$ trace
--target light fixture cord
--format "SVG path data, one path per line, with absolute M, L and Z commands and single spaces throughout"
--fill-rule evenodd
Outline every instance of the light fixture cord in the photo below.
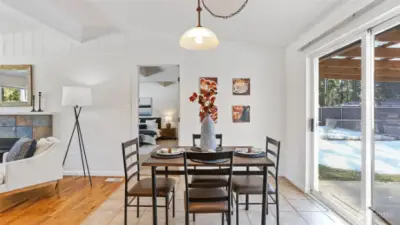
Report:
M 198 5 L 196 11 L 197 9 L 198 17 L 198 22 L 197 27 L 201 27 L 201 13 L 202 9 L 200 4 L 200 0 L 198 0 Z

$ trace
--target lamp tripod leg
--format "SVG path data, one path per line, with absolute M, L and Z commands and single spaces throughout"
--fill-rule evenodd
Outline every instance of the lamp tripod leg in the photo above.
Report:
M 77 130 L 80 148 L 81 148 L 81 154 L 82 164 L 84 168 L 86 162 L 86 167 L 89 179 L 90 184 L 92 187 L 92 181 L 89 166 L 86 153 L 85 147 L 83 139 L 83 135 L 82 134 L 80 125 L 79 120 L 79 115 L 81 110 L 81 106 L 79 109 L 79 113 L 75 112 L 77 123 Z M 85 167 L 84 170 L 85 172 Z
M 66 159 L 69 152 L 70 147 L 72 140 L 73 137 L 76 129 L 77 127 L 77 121 L 78 121 L 76 118 L 74 125 L 74 127 L 71 134 L 68 145 L 63 161 L 63 164 L 62 164 L 64 167 Z M 77 116 L 76 113 L 75 109 L 74 107 L 75 117 L 78 117 L 79 118 L 81 111 L 81 109 L 79 109 L 78 113 L 77 111 Z
M 76 122 L 75 122 L 73 130 L 70 137 L 67 149 L 63 160 L 63 164 L 62 164 L 64 167 L 66 159 L 69 152 L 70 147 L 72 140 L 73 137 L 77 126 Z

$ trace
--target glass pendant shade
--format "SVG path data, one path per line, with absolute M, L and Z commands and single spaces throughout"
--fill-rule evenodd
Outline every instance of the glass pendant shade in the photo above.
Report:
M 219 41 L 216 35 L 210 30 L 206 28 L 199 26 L 190 29 L 183 34 L 180 39 L 180 46 L 183 48 L 190 50 L 208 50 L 216 48 L 219 44 Z

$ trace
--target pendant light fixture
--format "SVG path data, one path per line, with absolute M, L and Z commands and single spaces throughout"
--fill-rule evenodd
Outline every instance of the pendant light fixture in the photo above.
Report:
M 216 48 L 219 44 L 219 41 L 217 37 L 211 30 L 201 26 L 201 13 L 202 9 L 200 5 L 200 0 L 198 0 L 197 15 L 198 13 L 198 22 L 197 27 L 192 28 L 188 30 L 181 36 L 180 41 L 180 46 L 183 48 L 190 50 L 208 50 Z

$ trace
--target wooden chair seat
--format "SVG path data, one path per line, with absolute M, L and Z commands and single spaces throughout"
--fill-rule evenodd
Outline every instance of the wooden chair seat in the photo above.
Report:
M 263 178 L 258 176 L 234 176 L 232 180 L 232 183 L 233 191 L 240 194 L 262 194 L 263 187 L 262 186 L 263 182 Z M 268 194 L 275 194 L 276 190 L 275 189 L 272 185 L 268 183 Z
M 228 201 L 224 201 L 202 202 L 190 202 L 189 200 L 189 204 L 188 209 L 190 213 L 224 213 L 229 212 Z M 189 190 L 189 198 L 192 199 L 196 199 L 200 200 L 202 199 L 213 198 L 228 197 L 228 193 L 225 189 L 219 188 L 194 188 Z
M 218 176 L 198 175 L 194 175 L 192 178 L 191 182 L 190 187 L 201 188 L 213 188 L 226 187 L 228 184 L 228 180 L 227 176 Z
M 128 192 L 128 196 L 136 196 L 151 197 L 152 195 L 152 182 L 151 178 L 146 178 L 137 182 Z M 168 195 L 173 189 L 176 183 L 175 179 L 171 178 L 156 178 L 156 182 L 157 196 L 160 197 L 164 197 Z

